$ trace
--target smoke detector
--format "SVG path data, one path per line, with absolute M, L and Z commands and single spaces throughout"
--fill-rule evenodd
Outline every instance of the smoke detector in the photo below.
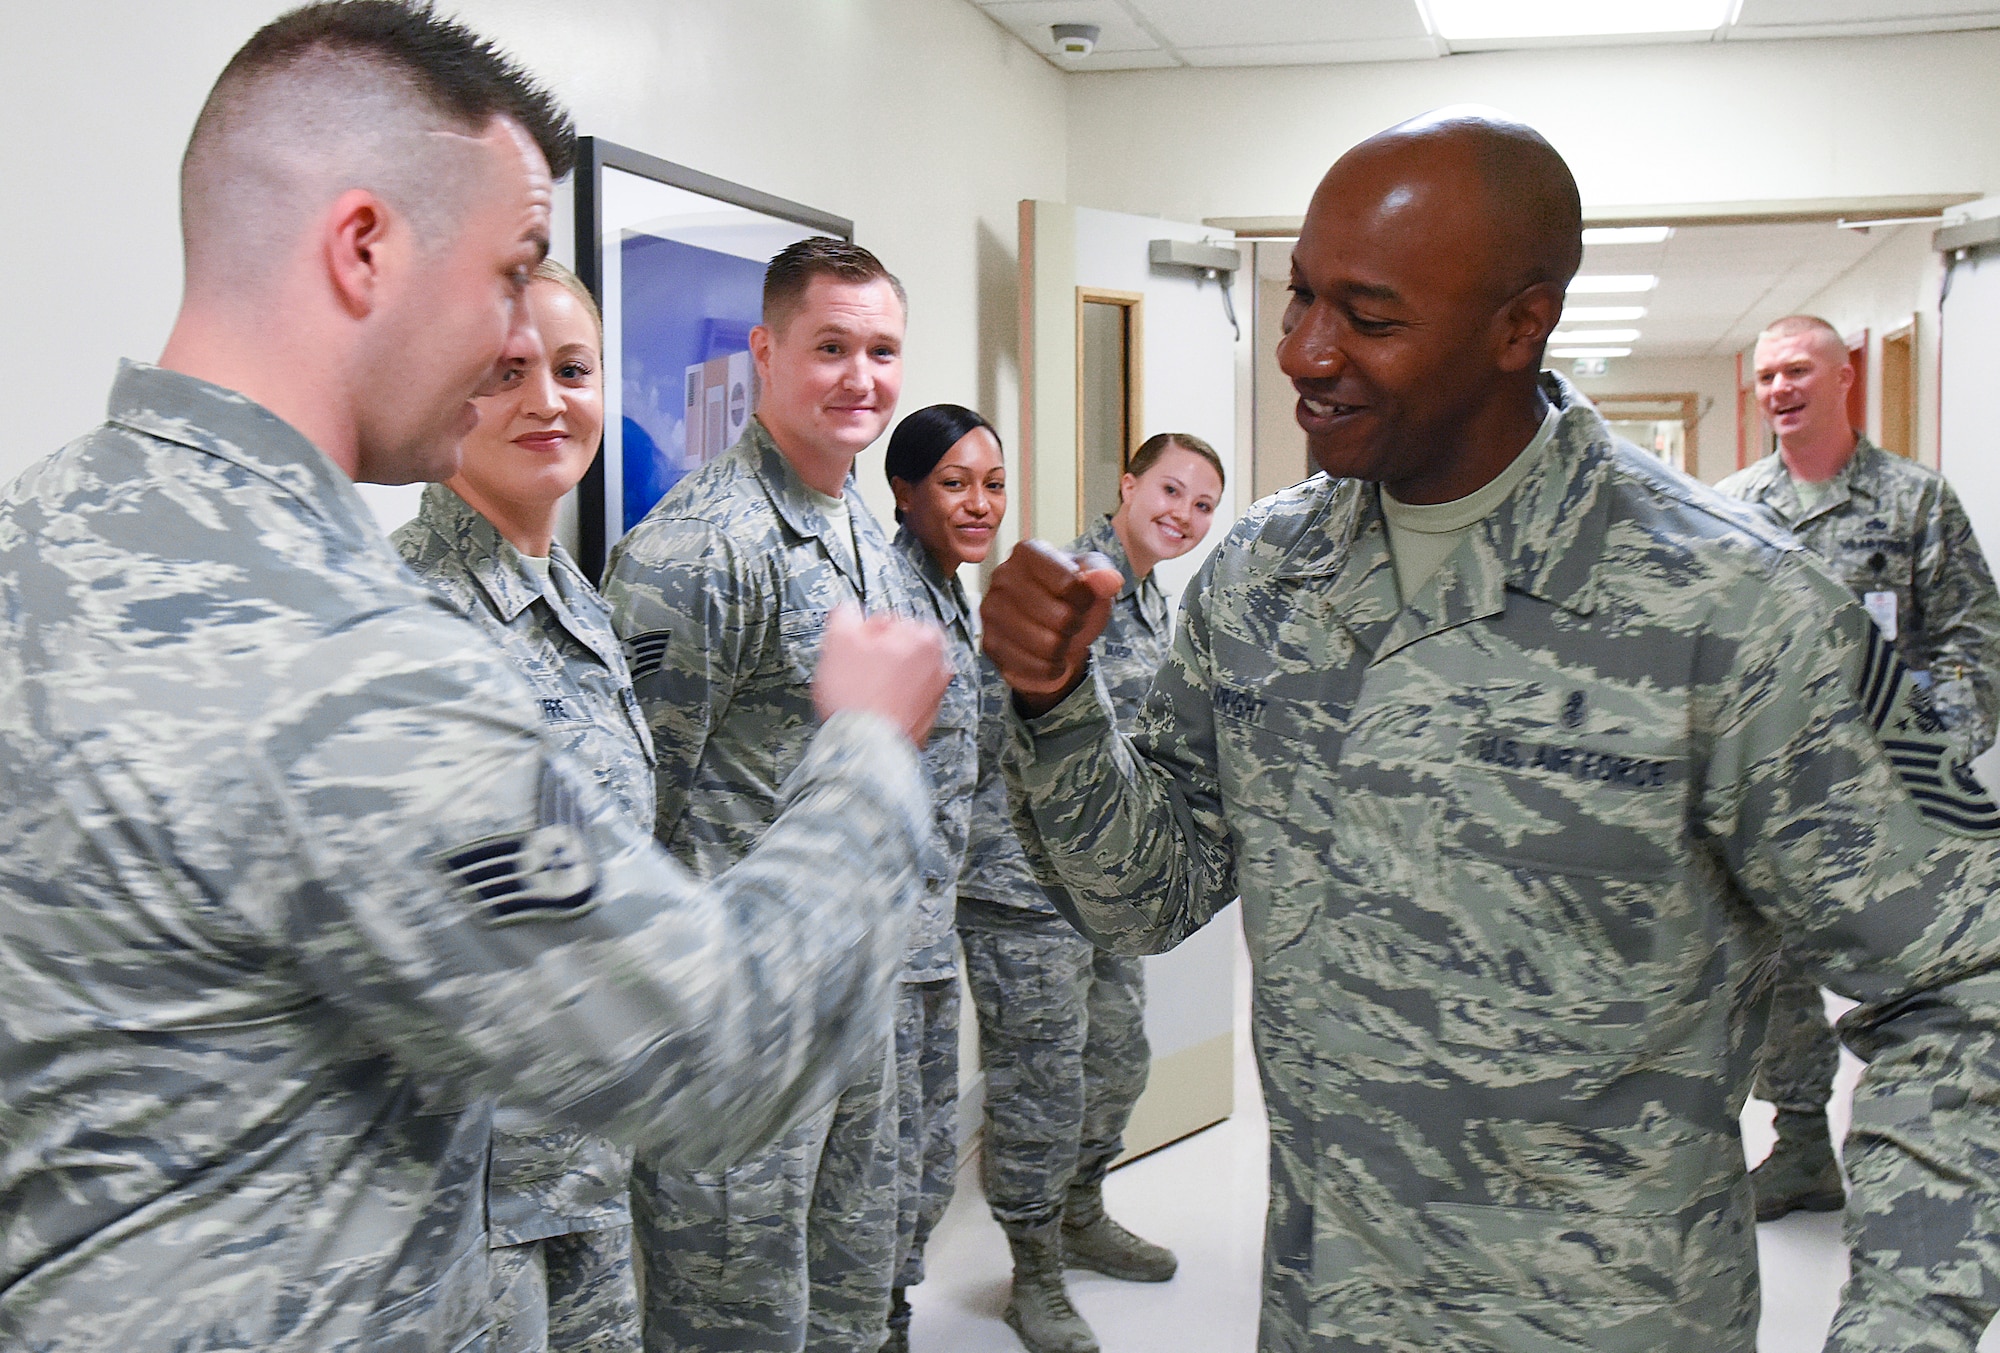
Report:
M 1051 32 L 1057 52 L 1062 56 L 1073 59 L 1081 59 L 1089 56 L 1094 50 L 1101 31 L 1098 25 L 1075 23 L 1059 23 L 1051 25 Z

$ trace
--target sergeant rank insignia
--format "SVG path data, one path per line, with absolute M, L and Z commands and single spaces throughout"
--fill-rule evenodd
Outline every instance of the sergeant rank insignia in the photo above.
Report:
M 1890 763 L 1920 812 L 1939 827 L 1958 835 L 1981 837 L 2000 835 L 2000 808 L 1944 738 L 1946 726 L 1933 705 L 1928 692 L 1920 688 L 1895 651 L 1876 626 L 1868 626 L 1868 646 L 1858 695 Z
M 538 813 L 539 825 L 528 831 L 489 836 L 443 854 L 438 861 L 454 891 L 489 925 L 573 918 L 589 908 L 597 896 L 598 873 L 581 831 L 582 814 L 573 790 L 552 767 L 544 767 Z

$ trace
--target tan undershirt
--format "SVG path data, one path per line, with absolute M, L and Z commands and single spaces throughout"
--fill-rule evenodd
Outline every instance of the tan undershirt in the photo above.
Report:
M 850 559 L 858 568 L 859 552 L 849 505 L 844 496 L 830 496 L 808 486 L 804 486 L 807 493 L 829 520 L 839 538 L 846 543 Z
M 1510 497 L 1534 466 L 1553 437 L 1561 411 L 1552 405 L 1534 437 L 1499 476 L 1467 496 L 1438 504 L 1406 504 L 1394 498 L 1385 488 L 1380 494 L 1400 600 L 1405 605 L 1417 595 L 1468 532 L 1498 508 Z
M 1803 514 L 1810 514 L 1831 495 L 1834 481 L 1832 478 L 1820 481 L 1803 481 L 1792 475 L 1788 466 L 1787 475 L 1792 478 L 1792 485 L 1801 507 Z

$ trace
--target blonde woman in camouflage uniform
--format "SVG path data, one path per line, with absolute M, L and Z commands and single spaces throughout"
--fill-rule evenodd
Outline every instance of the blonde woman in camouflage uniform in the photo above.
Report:
M 2000 598 L 1973 530 L 1954 492 L 1940 474 L 1875 446 L 1849 423 L 1847 398 L 1855 376 L 1841 333 L 1822 318 L 1797 314 L 1774 321 L 1760 335 L 1753 353 L 1756 398 L 1779 443 L 1777 451 L 1718 483 L 1719 491 L 1754 504 L 1791 532 L 1854 593 L 1913 674 L 1926 683 L 1935 729 L 1955 745 L 1963 771 L 1993 743 L 2000 694 Z M 1776 1146 L 1752 1175 L 1759 1221 L 1774 1221 L 1794 1211 L 1838 1211 L 1846 1199 L 1826 1111 L 1839 1061 L 1839 1043 L 1828 1021 L 1819 986 L 1789 960 L 1780 964 L 1756 1090 L 1776 1107 Z
M 911 592 L 928 599 L 933 615 L 946 634 L 956 674 L 923 757 L 934 788 L 941 849 L 948 858 L 934 913 L 948 924 L 910 959 L 903 976 L 896 1032 L 899 1097 L 898 1235 L 901 1258 L 892 1297 L 886 1353 L 907 1353 L 911 1313 L 905 1291 L 923 1280 L 923 1248 L 951 1198 L 957 1162 L 958 1047 L 960 1003 L 956 949 L 949 927 L 952 894 L 965 851 L 971 798 L 977 774 L 978 664 L 973 614 L 956 572 L 961 565 L 984 562 L 1006 509 L 1006 474 L 997 434 L 980 414 L 958 405 L 940 403 L 905 417 L 891 438 L 884 464 L 901 526 L 891 545 L 912 573 Z
M 506 372 L 502 390 L 479 400 L 480 422 L 464 444 L 459 474 L 425 489 L 418 516 L 391 537 L 401 555 L 421 577 L 496 640 L 534 687 L 546 726 L 641 831 L 651 831 L 653 808 L 652 748 L 605 604 L 554 536 L 558 505 L 595 460 L 602 433 L 601 319 L 590 293 L 567 267 L 544 260 L 528 292 L 528 305 L 544 343 L 541 355 Z M 627 1151 L 602 1138 L 552 1126 L 503 1105 L 498 1111 L 487 1186 L 497 1353 L 535 1353 L 545 1349 L 616 1353 L 639 1348 L 637 1293 L 631 1265 Z
M 1150 1052 L 1143 1029 L 1143 961 L 1096 948 L 1061 917 L 1028 866 L 1011 825 L 998 755 L 1005 741 L 1007 693 L 990 663 L 981 663 L 985 681 L 972 839 L 959 890 L 958 924 L 979 1021 L 986 1090 L 985 1177 L 989 1206 L 1009 1237 L 1015 1280 L 1005 1318 L 1034 1353 L 1094 1353 L 1098 1343 L 1069 1300 L 1062 1276 L 1064 1263 L 1132 1281 L 1166 1281 L 1177 1267 L 1173 1254 L 1130 1233 L 1104 1213 L 1103 1179 L 1122 1148 L 1122 1133 L 1148 1077 Z M 1121 481 L 1121 505 L 1071 544 L 1072 552 L 1101 555 L 1124 579 L 1092 655 L 1121 724 L 1135 716 L 1169 647 L 1172 620 L 1152 568 L 1193 549 L 1207 534 L 1224 481 L 1221 460 L 1205 442 L 1185 434 L 1159 434 L 1140 446 Z

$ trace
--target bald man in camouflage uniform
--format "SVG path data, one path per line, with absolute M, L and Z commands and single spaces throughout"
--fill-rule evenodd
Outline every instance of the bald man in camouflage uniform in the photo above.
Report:
M 761 840 L 781 803 L 778 791 L 805 755 L 813 721 L 810 665 L 830 613 L 841 605 L 926 617 L 930 608 L 854 487 L 846 402 L 859 402 L 885 426 L 899 387 L 903 303 L 898 284 L 865 249 L 825 239 L 791 247 L 767 268 L 765 322 L 751 337 L 762 387 L 758 410 L 734 448 L 679 483 L 613 550 L 604 587 L 657 748 L 657 834 L 669 851 L 704 878 L 726 868 Z M 876 1057 L 827 1110 L 791 1125 L 781 1138 L 724 1172 L 685 1172 L 641 1155 L 634 1166 L 634 1211 L 648 1353 L 695 1351 L 881 1353 L 898 1255 L 898 1073 L 891 1022 L 883 1021 Z M 950 926 L 938 900 L 949 895 L 945 857 L 932 830 L 904 975 L 930 962 Z M 828 347 L 859 376 L 854 391 L 840 375 L 817 383 Z M 832 467 L 838 496 L 807 480 Z M 770 423 L 788 430 L 782 446 Z
M 1798 316 L 1777 322 L 1761 336 L 1755 352 L 1756 395 L 1779 434 L 1779 450 L 1717 484 L 1721 492 L 1760 506 L 1820 557 L 1863 605 L 1920 683 L 1928 682 L 1930 704 L 1961 761 L 1968 762 L 1993 744 L 2000 699 L 2000 599 L 1970 523 L 1950 486 L 1935 472 L 1880 449 L 1847 424 L 1847 390 L 1855 377 L 1839 332 L 1818 317 Z M 1825 1211 L 1840 1209 L 1845 1196 L 1825 1114 L 1840 1049 L 1816 982 L 1785 961 L 1774 990 L 1771 1026 L 1758 1071 L 1758 1094 L 1775 1105 L 1777 1141 L 1769 1158 L 1753 1173 L 1760 1221 L 1775 1220 L 1794 1210 Z
M 982 1166 L 989 1208 L 1008 1236 L 1016 1271 L 1007 1317 L 1032 1349 L 1096 1349 L 1096 1341 L 1069 1299 L 1063 1279 L 1063 1229 L 1109 1231 L 1125 1262 L 1113 1276 L 1160 1281 L 1175 1272 L 1172 1253 L 1128 1234 L 1105 1214 L 1102 1192 L 1107 1171 L 1123 1149 L 1122 1133 L 1149 1078 L 1150 1049 L 1144 1030 L 1144 961 L 1098 948 L 1061 917 L 1047 890 L 1036 880 L 1008 819 L 1007 791 L 999 760 L 1006 741 L 1006 688 L 989 662 L 981 664 L 986 681 L 972 844 L 959 888 L 958 925 L 977 1011 L 986 1088 Z M 1124 583 L 1092 653 L 1118 720 L 1135 718 L 1171 640 L 1171 621 L 1164 596 L 1152 574 L 1137 579 L 1108 515 L 1071 544 L 1074 552 L 1102 554 L 1119 570 Z
M 1580 252 L 1580 205 L 1565 166 L 1532 131 L 1476 111 L 1449 110 L 1365 141 L 1330 170 L 1305 219 L 1280 351 L 1321 474 L 1252 508 L 1189 587 L 1173 653 L 1129 738 L 1079 651 L 1115 579 L 1025 546 L 993 575 L 984 638 L 1021 702 L 1007 761 L 1023 843 L 1089 934 L 1127 953 L 1169 948 L 1241 895 L 1254 968 L 1254 1035 L 1270 1113 L 1272 1186 L 1259 1347 L 1271 1353 L 1392 1348 L 1475 1350 L 1754 1349 L 1759 1308 L 1752 1203 L 1737 1126 L 1780 936 L 1816 977 L 1864 1002 L 1842 1030 L 1871 1060 L 1850 1139 L 1852 1271 L 1828 1348 L 1972 1350 L 2000 1300 L 1995 1161 L 2000 1159 L 2000 1016 L 1991 976 L 2000 957 L 1993 891 L 2000 809 L 1968 775 L 1901 660 L 1812 555 L 1623 442 L 1563 382 L 1534 374 Z M 1408 578 L 1381 503 L 1456 503 L 1533 449 L 1521 479 L 1426 576 Z
M 607 609 L 560 543 L 550 543 L 546 581 L 496 527 L 444 484 L 426 486 L 417 516 L 393 534 L 390 541 L 417 575 L 489 635 L 535 690 L 546 730 L 640 832 L 650 835 L 654 810 L 652 746 Z M 628 1204 L 630 1151 L 611 1141 L 549 1124 L 504 1104 L 497 1109 L 487 1202 L 498 1321 L 496 1353 L 518 1349 L 637 1353 L 640 1331 Z

